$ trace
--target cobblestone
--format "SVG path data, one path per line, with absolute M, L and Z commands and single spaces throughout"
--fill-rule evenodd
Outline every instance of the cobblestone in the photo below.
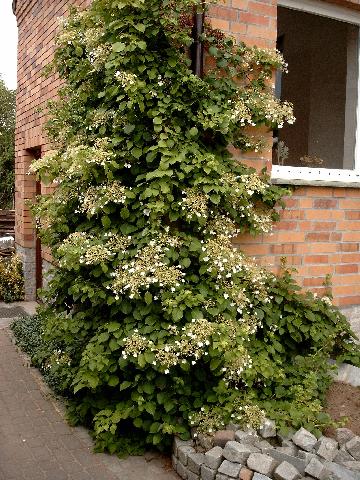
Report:
M 36 370 L 28 367 L 24 357 L 20 354 L 11 340 L 10 331 L 0 328 L 0 480 L 143 480 L 175 480 L 179 478 L 171 469 L 170 460 L 165 464 L 164 457 L 154 455 L 148 463 L 144 457 L 131 457 L 121 460 L 114 456 L 93 453 L 92 440 L 84 428 L 71 428 L 65 423 L 62 405 L 55 400 L 43 383 L 40 376 Z

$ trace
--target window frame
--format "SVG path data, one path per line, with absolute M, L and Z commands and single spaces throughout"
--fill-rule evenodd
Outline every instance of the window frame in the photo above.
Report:
M 360 189 L 360 11 L 327 3 L 317 0 L 278 0 L 278 6 L 309 13 L 329 18 L 351 24 L 359 27 L 358 38 L 358 67 L 357 90 L 358 93 L 356 115 L 355 156 L 353 169 L 337 169 L 317 168 L 299 167 L 272 165 L 271 177 L 272 183 L 279 184 L 308 185 L 356 187 Z

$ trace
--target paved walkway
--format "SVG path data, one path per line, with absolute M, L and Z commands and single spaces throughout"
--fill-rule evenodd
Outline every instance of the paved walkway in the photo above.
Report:
M 26 365 L 26 357 L 19 353 L 12 340 L 10 331 L 0 321 L 0 480 L 174 480 L 178 479 L 167 460 L 156 454 L 148 454 L 143 457 L 131 457 L 121 460 L 114 456 L 92 453 L 92 442 L 86 430 L 82 428 L 70 428 L 63 419 L 62 405 L 55 401 L 36 370 Z

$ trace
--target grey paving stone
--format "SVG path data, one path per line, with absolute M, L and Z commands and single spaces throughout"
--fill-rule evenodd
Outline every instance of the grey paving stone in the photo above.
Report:
M 173 454 L 174 452 L 175 456 L 178 456 L 178 447 L 182 446 L 186 446 L 190 447 L 194 446 L 191 444 L 194 443 L 190 440 L 184 441 L 186 440 L 181 440 L 180 438 L 175 436 L 173 442 Z
M 217 431 L 214 436 L 213 442 L 214 446 L 216 446 L 225 447 L 226 443 L 235 439 L 235 432 L 231 430 L 220 430 L 222 431 Z
M 200 480 L 200 476 L 199 475 L 192 472 L 193 471 L 188 470 L 187 475 L 187 480 Z
M 305 470 L 305 474 L 306 473 L 315 478 L 321 480 L 325 479 L 326 471 L 326 469 L 324 465 L 321 461 L 316 458 L 312 458 Z
M 194 448 L 189 446 L 184 445 L 179 447 L 178 448 L 178 458 L 181 463 L 186 466 L 187 464 L 188 459 L 188 455 L 191 453 L 196 453 Z
M 201 479 L 204 480 L 214 480 L 216 475 L 216 470 L 214 470 L 205 465 L 202 465 L 201 468 Z
M 269 476 L 271 475 L 277 465 L 277 463 L 275 459 L 265 454 L 259 453 L 251 453 L 247 461 L 248 468 L 256 472 Z
M 266 418 L 260 427 L 259 430 L 260 435 L 264 438 L 267 438 L 276 437 L 276 426 L 274 421 Z
M 252 479 L 253 480 L 271 480 L 271 478 L 262 474 L 256 473 L 255 473 Z
M 299 472 L 294 466 L 287 462 L 282 462 L 276 469 L 274 473 L 274 479 L 277 480 L 297 480 L 301 478 L 301 474 Z
M 344 467 L 350 469 L 348 470 L 353 470 L 357 472 L 360 472 L 360 462 L 358 461 L 346 461 L 341 464 L 344 466 Z M 360 479 L 360 474 L 359 477 Z
M 203 453 L 190 453 L 188 454 L 187 463 L 187 469 L 196 474 L 200 474 L 201 465 L 204 464 L 205 456 Z
M 206 465 L 207 466 L 212 469 L 217 470 L 221 463 L 223 458 L 223 450 L 221 447 L 217 446 L 212 448 L 212 449 L 205 453 L 205 457 L 204 461 Z
M 280 463 L 283 462 L 287 462 L 291 464 L 303 475 L 305 472 L 305 468 L 309 461 L 298 457 L 288 455 L 279 451 L 275 449 L 267 451 L 269 452 L 266 453 L 271 456 Z
M 325 462 L 324 465 L 330 474 L 328 478 L 332 480 L 359 480 L 360 476 L 357 472 L 353 472 L 350 470 L 344 467 L 333 462 Z
M 322 437 L 319 442 L 319 444 L 316 450 L 316 451 L 318 455 L 326 460 L 331 461 L 333 460 L 338 452 L 338 442 L 335 440 L 331 438 L 326 437 Z
M 178 460 L 176 471 L 180 477 L 184 480 L 187 480 L 188 472 L 186 466 L 185 466 L 179 461 Z
M 335 438 L 338 442 L 340 446 L 344 445 L 346 443 L 350 440 L 355 437 L 355 435 L 350 429 L 344 428 L 337 428 L 335 431 Z
M 356 460 L 360 460 L 360 438 L 359 436 L 355 436 L 355 437 L 348 441 L 345 445 L 345 446 L 347 450 L 355 459 Z
M 254 446 L 262 451 L 262 453 L 266 453 L 268 450 L 273 449 L 273 446 L 266 440 L 263 440 L 255 442 Z
M 232 462 L 227 460 L 224 460 L 220 466 L 218 472 L 219 473 L 225 475 L 226 475 L 231 478 L 238 478 L 239 476 L 242 465 L 239 463 Z
M 346 450 L 346 449 L 341 448 L 337 453 L 333 460 L 336 463 L 340 463 L 349 461 L 353 461 L 355 460 Z
M 256 441 L 257 442 L 261 440 L 254 429 L 251 429 L 247 430 L 237 430 L 235 433 L 235 440 L 243 444 L 247 444 L 254 445 Z
M 317 442 L 317 440 L 315 436 L 310 432 L 303 428 L 301 428 L 293 435 L 292 440 L 295 444 L 296 445 L 303 449 L 303 450 L 310 451 L 314 448 Z
M 258 453 L 261 451 L 255 447 L 251 445 L 243 445 L 235 441 L 229 441 L 224 448 L 223 455 L 227 461 L 245 464 L 248 458 L 251 453 Z
M 213 446 L 214 446 L 213 441 L 214 440 L 212 436 L 205 435 L 201 433 L 197 435 L 196 443 L 199 445 L 206 451 L 210 450 Z

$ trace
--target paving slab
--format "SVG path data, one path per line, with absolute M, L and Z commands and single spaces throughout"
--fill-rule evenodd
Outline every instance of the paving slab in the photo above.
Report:
M 37 370 L 28 366 L 28 362 L 13 343 L 11 333 L 7 328 L 0 328 L 0 480 L 150 480 L 176 480 L 180 478 L 172 471 L 170 461 L 165 457 L 155 454 L 119 459 L 115 456 L 93 453 L 93 443 L 88 433 L 83 427 L 72 428 L 65 423 L 63 406 L 44 384 Z
M 38 304 L 35 302 L 18 302 L 8 303 L 0 302 L 0 330 L 7 327 L 11 324 L 14 319 L 24 315 L 34 315 Z

